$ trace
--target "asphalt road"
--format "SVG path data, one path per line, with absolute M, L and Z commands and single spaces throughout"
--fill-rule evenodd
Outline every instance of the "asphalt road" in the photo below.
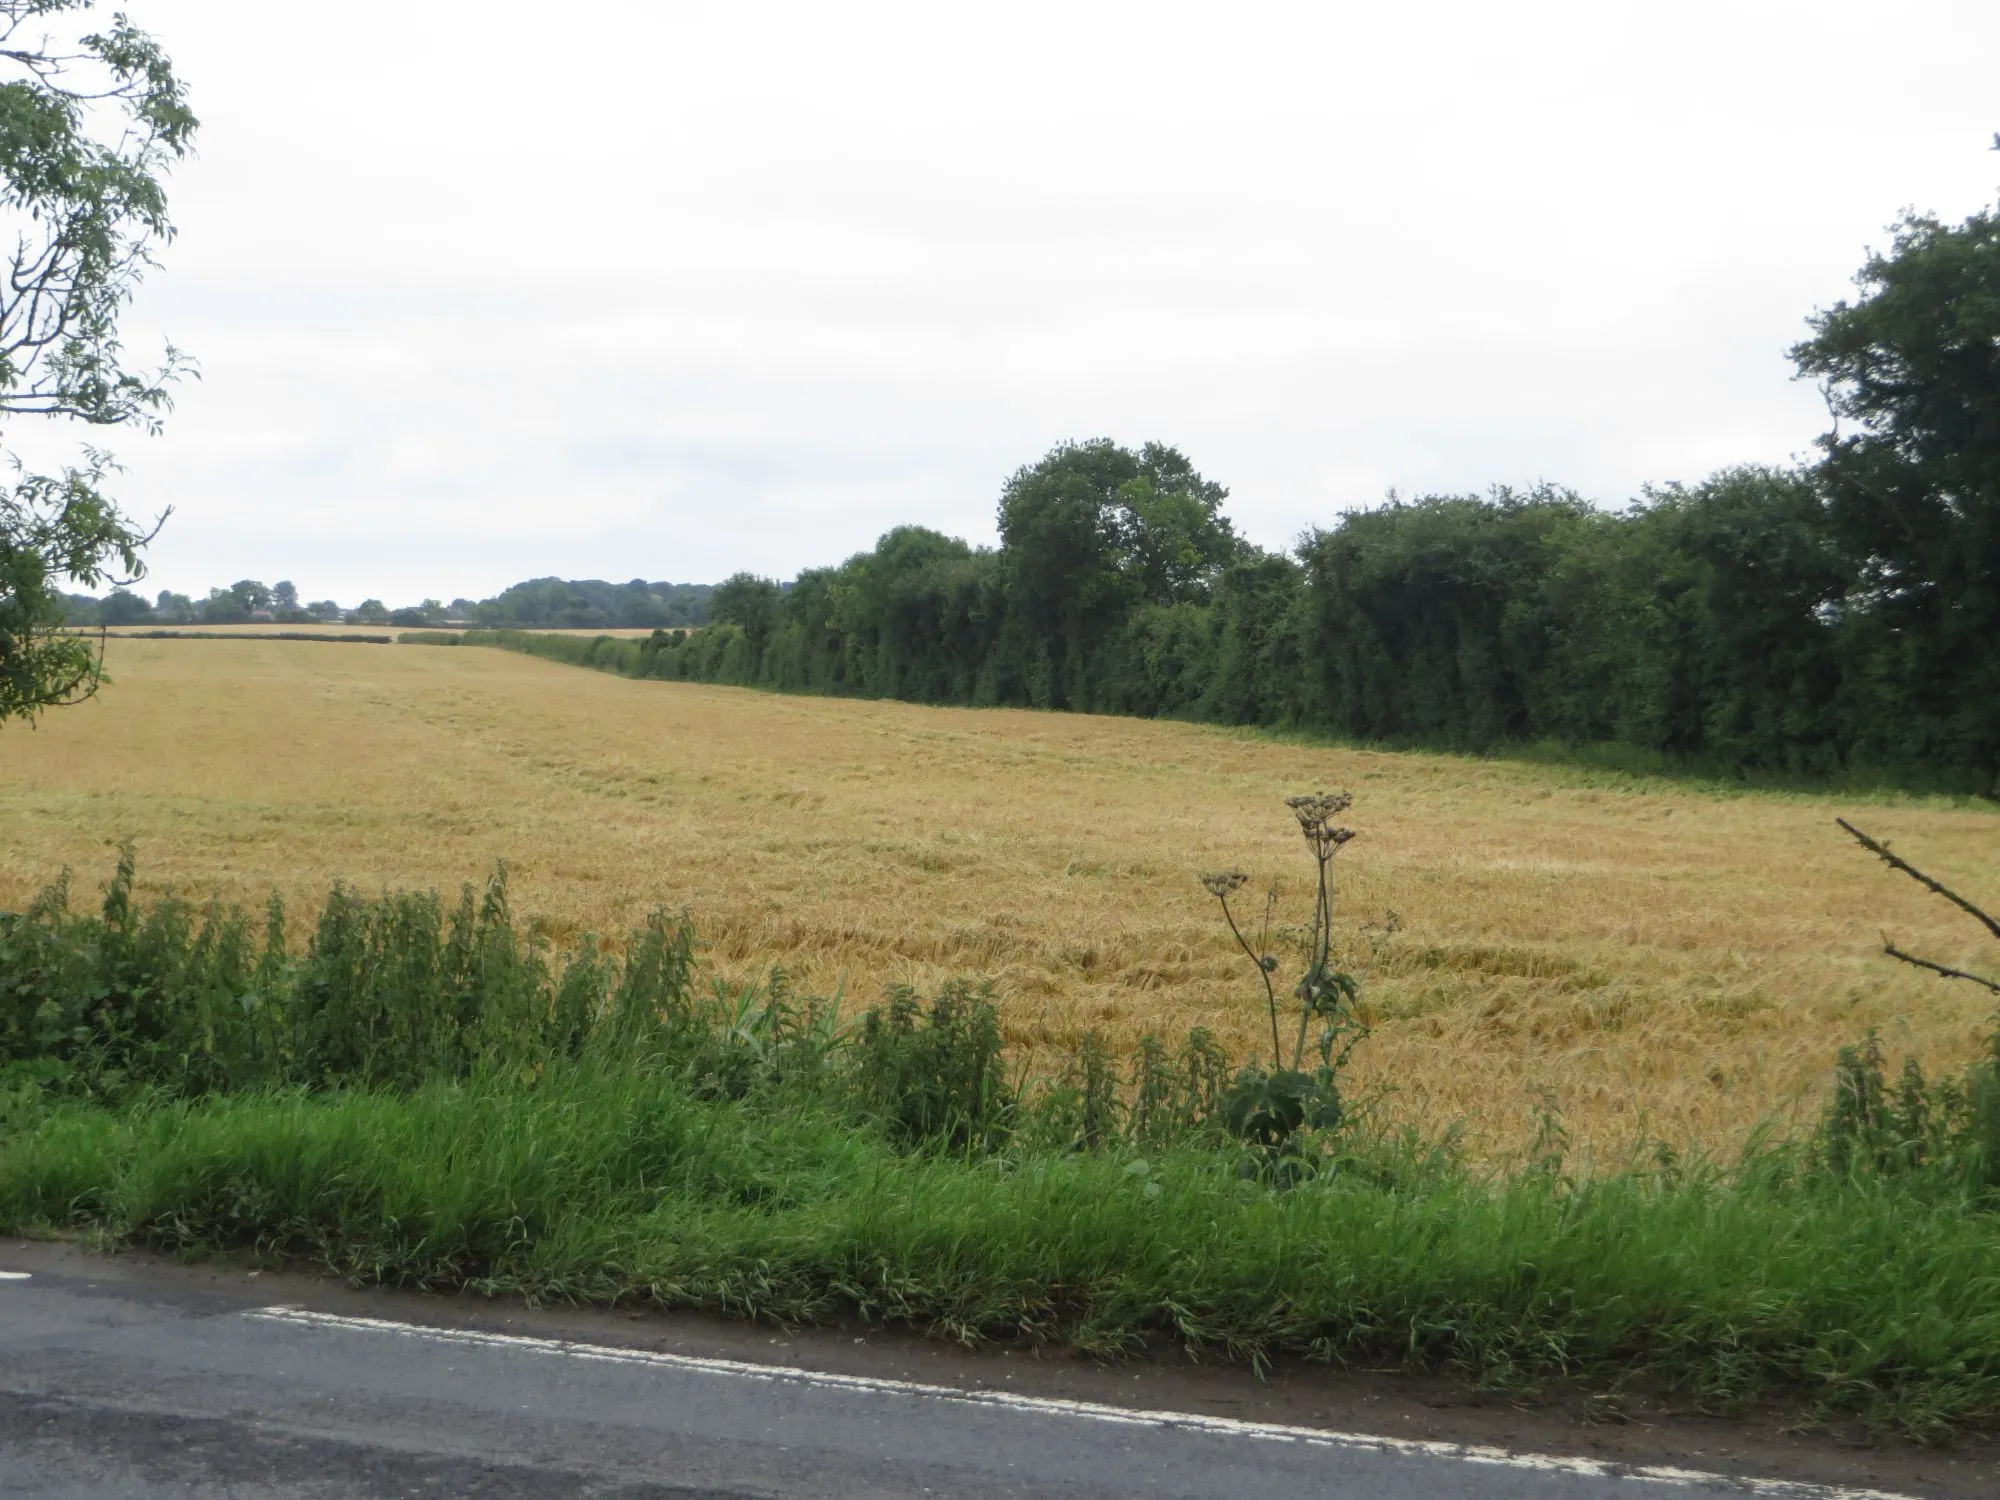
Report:
M 988 1385 L 983 1389 L 363 1316 L 209 1295 L 181 1282 L 94 1274 L 87 1259 L 25 1273 L 0 1254 L 0 1495 L 11 1497 L 602 1496 L 639 1497 L 841 1496 L 1245 1496 L 1260 1500 L 1700 1500 L 1700 1496 L 1827 1497 L 1882 1493 L 1618 1466 L 1206 1415 L 1134 1410 Z

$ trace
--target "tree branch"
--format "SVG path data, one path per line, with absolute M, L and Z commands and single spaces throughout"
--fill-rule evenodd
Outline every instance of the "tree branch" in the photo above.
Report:
M 1938 881 L 1919 870 L 1892 852 L 1888 846 L 1870 837 L 1844 819 L 1836 817 L 1836 823 L 1866 849 L 1880 858 L 1891 867 L 1904 873 L 1935 894 L 1939 895 L 1983 924 L 1996 940 L 2000 940 L 2000 921 Z
M 1914 966 L 1931 971 L 1948 978 L 1961 979 L 1983 986 L 1996 995 L 2000 995 L 2000 982 L 1972 973 L 1947 966 L 1903 951 L 1885 937 L 1882 951 L 1887 955 Z

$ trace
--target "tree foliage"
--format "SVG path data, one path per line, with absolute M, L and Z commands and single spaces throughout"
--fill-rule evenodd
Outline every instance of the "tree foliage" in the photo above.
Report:
M 1106 439 L 1059 445 L 1039 462 L 1016 471 L 1003 488 L 998 515 L 1007 602 L 1006 676 L 1031 703 L 1053 707 L 1085 707 L 1101 694 L 1105 674 L 1094 670 L 1110 636 L 1137 606 L 1205 602 L 1222 569 L 1242 554 L 1242 546 L 1220 508 L 1227 489 L 1205 480 L 1178 450 L 1148 442 L 1137 454 Z
M 39 415 L 95 425 L 157 427 L 185 361 L 171 347 L 156 369 L 129 365 L 118 338 L 117 317 L 172 230 L 163 187 L 168 168 L 188 151 L 197 122 L 170 62 L 154 41 L 117 14 L 103 28 L 87 29 L 94 0 L 0 0 L 0 166 L 0 214 L 14 242 L 0 289 L 0 421 Z M 90 447 L 81 462 L 50 475 L 22 472 L 0 492 L 0 720 L 87 697 L 100 679 L 99 663 L 86 640 L 62 632 L 65 604 L 57 584 L 69 579 L 88 587 L 132 581 L 142 573 L 140 553 L 155 529 L 132 521 L 104 491 L 113 464 L 105 453 Z
M 1220 512 L 1222 493 L 1169 448 L 1065 443 L 1002 487 L 999 548 L 983 550 L 920 527 L 900 527 L 839 567 L 810 570 L 786 587 L 744 574 L 716 588 L 713 628 L 562 648 L 563 659 L 638 674 L 947 703 L 1057 707 L 1303 729 L 1372 741 L 1480 751 L 1544 742 L 1613 748 L 1621 760 L 1731 773 L 1880 780 L 1990 794 L 2000 790 L 2000 757 L 1992 740 L 1898 729 L 1988 713 L 1978 668 L 1934 680 L 1906 673 L 1907 652 L 1929 650 L 1921 625 L 1888 630 L 1876 600 L 1881 566 L 1842 519 L 1836 472 L 1743 467 L 1652 491 L 1623 511 L 1601 511 L 1559 487 L 1394 499 L 1304 536 L 1291 556 L 1265 554 L 1239 541 Z M 1967 591 L 1993 587 L 2000 571 L 1960 561 Z
M 705 622 L 710 586 L 633 579 L 620 585 L 600 580 L 568 580 L 546 577 L 517 583 L 492 598 L 465 607 L 463 615 L 480 626 L 526 628 L 668 628 Z
M 1812 336 L 1793 351 L 1801 373 L 1821 381 L 1837 425 L 1823 440 L 1820 474 L 1831 524 L 1856 569 L 1845 605 L 1881 674 L 1879 755 L 1992 761 L 2000 757 L 2000 476 L 2000 213 L 1982 212 L 1954 227 L 1914 214 L 1897 225 L 1889 253 L 1871 255 L 1855 280 L 1860 295 L 1815 315 Z

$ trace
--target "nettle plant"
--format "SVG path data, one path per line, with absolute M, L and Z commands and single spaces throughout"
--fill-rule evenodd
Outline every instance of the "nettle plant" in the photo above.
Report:
M 1279 894 L 1275 882 L 1268 891 L 1259 941 L 1254 945 L 1246 938 L 1230 901 L 1249 881 L 1240 869 L 1201 874 L 1202 885 L 1216 898 L 1233 936 L 1256 968 L 1266 993 L 1273 1056 L 1269 1070 L 1253 1061 L 1238 1072 L 1223 1103 L 1224 1120 L 1234 1134 L 1267 1152 L 1284 1153 L 1293 1147 L 1300 1129 L 1332 1130 L 1340 1125 L 1343 1111 L 1339 1078 L 1355 1047 L 1367 1034 L 1355 978 L 1334 963 L 1332 931 L 1336 889 L 1332 865 L 1340 850 L 1356 837 L 1356 832 L 1333 821 L 1352 804 L 1352 795 L 1340 791 L 1287 798 L 1315 864 L 1315 905 L 1309 927 L 1292 934 L 1302 968 L 1289 993 L 1299 1012 L 1288 1059 L 1285 1051 L 1279 994 L 1281 959 L 1271 949 Z M 1308 1041 L 1318 1061 L 1306 1071 Z

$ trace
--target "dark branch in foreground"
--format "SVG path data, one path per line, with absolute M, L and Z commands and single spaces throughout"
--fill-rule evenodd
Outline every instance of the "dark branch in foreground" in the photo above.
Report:
M 1885 954 L 1904 962 L 1936 973 L 1949 978 L 1963 979 L 1984 987 L 1995 994 L 2000 996 L 2000 982 L 1980 975 L 1957 969 L 1905 952 L 1885 938 L 1883 948 Z
M 1906 874 L 1923 886 L 1965 911 L 1983 924 L 1996 939 L 2000 941 L 2000 920 L 1993 917 L 1972 902 L 1916 868 L 1892 852 L 1890 848 L 1867 835 L 1842 818 L 1836 818 L 1837 824 L 1865 848 L 1892 867 Z
M 1887 845 L 1872 838 L 1842 818 L 1836 817 L 1837 824 L 1866 849 L 1887 863 L 1980 921 L 1996 938 L 2000 940 L 2000 922 L 1979 907 L 1893 853 Z M 2000 996 L 2000 981 L 1946 965 L 1904 951 L 1884 935 L 1882 952 L 1898 960 L 1948 978 L 1966 980 Z

